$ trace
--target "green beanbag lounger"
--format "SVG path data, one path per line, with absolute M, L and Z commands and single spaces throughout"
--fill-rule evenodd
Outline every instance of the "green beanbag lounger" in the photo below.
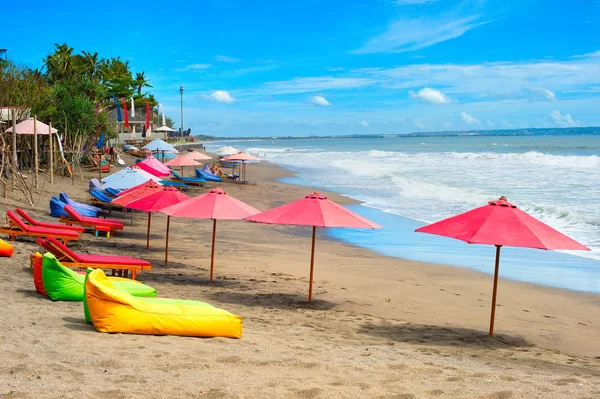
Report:
M 43 256 L 42 277 L 44 287 L 49 297 L 54 301 L 83 301 L 84 297 L 84 289 L 85 275 L 79 274 L 68 268 L 63 266 L 51 253 L 47 253 Z M 123 278 L 111 277 L 111 282 L 120 289 L 134 296 L 141 297 L 155 297 L 157 293 L 155 289 L 137 281 Z

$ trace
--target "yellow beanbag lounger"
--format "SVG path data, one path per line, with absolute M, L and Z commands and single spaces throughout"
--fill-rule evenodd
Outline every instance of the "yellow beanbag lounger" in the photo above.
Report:
M 89 274 L 86 282 L 85 293 L 90 316 L 95 327 L 99 332 L 162 335 L 174 335 L 204 337 L 218 337 L 241 338 L 243 323 L 241 317 L 211 306 L 202 302 L 192 301 L 178 301 L 174 303 L 170 300 L 164 299 L 160 300 L 135 297 L 115 287 L 100 269 L 96 269 Z

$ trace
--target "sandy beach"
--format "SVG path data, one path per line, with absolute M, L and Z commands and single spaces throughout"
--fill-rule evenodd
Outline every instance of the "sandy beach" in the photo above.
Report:
M 164 232 L 167 216 L 155 214 L 149 251 L 145 250 L 146 215 L 136 212 L 132 227 L 126 221 L 125 231 L 109 239 L 84 234 L 81 241 L 69 245 L 78 252 L 137 256 L 152 261 L 153 271 L 141 273 L 137 279 L 158 289 L 158 296 L 202 300 L 244 317 L 243 339 L 101 334 L 84 321 L 81 303 L 53 302 L 35 292 L 27 256 L 39 249 L 32 239 L 18 239 L 13 258 L 0 260 L 4 274 L 0 282 L 0 353 L 0 397 L 13 398 L 160 398 L 164 397 L 243 398 L 517 398 L 600 398 L 600 296 L 500 279 L 494 339 L 487 337 L 493 277 L 465 269 L 389 258 L 327 238 L 322 231 L 317 230 L 314 301 L 307 303 L 310 250 L 310 228 L 262 225 L 238 221 L 222 221 L 217 224 L 215 283 L 209 283 L 211 222 L 206 220 L 171 219 L 169 266 L 164 268 Z M 262 211 L 305 196 L 312 189 L 275 182 L 290 173 L 266 162 L 247 166 L 249 184 L 220 183 L 224 191 Z M 49 222 L 48 200 L 62 190 L 78 201 L 87 200 L 87 180 L 98 175 L 90 172 L 83 183 L 59 177 L 53 186 L 48 181 L 34 197 L 40 199 L 35 208 L 25 206 L 17 190 L 1 200 L 0 213 L 19 205 L 38 218 Z M 349 199 L 333 193 L 325 193 L 338 203 L 351 203 Z M 203 193 L 215 183 L 192 191 L 190 195 Z

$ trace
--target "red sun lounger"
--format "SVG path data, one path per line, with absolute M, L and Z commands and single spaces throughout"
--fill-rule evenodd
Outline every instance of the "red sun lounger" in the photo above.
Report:
M 84 228 L 79 226 L 67 226 L 55 223 L 40 222 L 32 217 L 20 208 L 16 208 L 14 212 L 23 219 L 25 223 L 32 226 L 50 228 L 64 230 L 69 230 L 74 231 L 81 234 L 84 230 Z
M 100 230 L 104 230 L 108 227 L 112 233 L 118 230 L 123 230 L 124 226 L 122 222 L 116 220 L 110 219 L 103 219 L 91 217 L 83 216 L 78 212 L 70 205 L 65 205 L 64 209 L 71 217 L 62 217 L 58 220 L 64 223 L 68 226 L 74 225 L 79 225 L 84 227 L 91 228 L 98 230 L 97 226 L 104 227 Z
M 125 272 L 125 277 L 127 277 L 127 273 L 131 272 L 132 279 L 136 279 L 137 273 L 144 271 L 148 271 L 152 269 L 150 262 L 137 258 L 121 256 L 92 255 L 75 253 L 58 241 L 50 237 L 46 239 L 38 239 L 37 243 L 42 247 L 55 256 L 65 267 L 74 268 L 88 268 L 86 267 L 105 269 L 112 269 L 114 275 L 116 270 L 120 273 Z
M 53 228 L 32 226 L 25 224 L 13 211 L 7 211 L 6 217 L 7 225 L 0 227 L 0 232 L 7 234 L 10 236 L 11 241 L 15 241 L 16 236 L 41 237 L 51 237 L 62 240 L 65 243 L 71 240 L 79 240 L 79 233 L 75 231 L 69 230 L 62 228 Z

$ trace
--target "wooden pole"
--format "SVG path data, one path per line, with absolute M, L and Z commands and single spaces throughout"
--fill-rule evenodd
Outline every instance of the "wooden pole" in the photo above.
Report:
M 38 182 L 38 149 L 37 128 L 37 119 L 34 115 L 34 179 L 35 187 L 37 190 L 39 185 Z
M 16 118 L 15 114 L 14 109 L 11 110 L 12 122 L 12 150 L 13 166 L 14 168 L 12 176 L 12 187 L 14 191 L 16 184 L 16 173 L 18 173 L 18 162 L 17 155 L 16 122 Z
M 148 212 L 148 219 L 147 236 L 147 251 L 149 248 L 150 230 L 151 224 L 151 212 Z
M 214 260 L 215 247 L 216 233 L 216 226 L 217 220 L 213 218 L 213 230 L 212 241 L 211 260 L 210 280 L 211 283 L 213 280 Z
M 308 302 L 311 302 L 312 298 L 312 288 L 313 284 L 314 268 L 315 245 L 316 231 L 316 226 L 313 226 L 312 238 L 311 259 L 310 275 L 309 282 L 309 293 Z
M 165 257 L 165 267 L 168 266 L 168 252 L 169 236 L 170 218 L 170 216 L 167 216 L 167 220 L 166 237 Z
M 50 183 L 53 184 L 54 182 L 53 160 L 53 144 L 52 125 L 50 121 L 49 126 L 49 159 L 50 179 Z
M 491 315 L 489 332 L 489 336 L 492 337 L 494 330 L 495 313 L 496 303 L 497 289 L 498 277 L 499 267 L 500 251 L 501 245 L 496 245 L 496 252 L 495 271 L 494 278 L 493 293 L 491 309 Z

